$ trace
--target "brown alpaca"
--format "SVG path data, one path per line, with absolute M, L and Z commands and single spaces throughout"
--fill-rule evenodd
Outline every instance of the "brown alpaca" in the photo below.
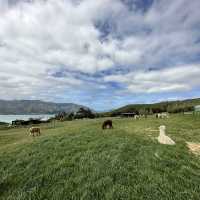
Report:
M 30 136 L 37 136 L 41 135 L 41 131 L 39 127 L 31 127 L 30 130 Z
M 113 128 L 112 124 L 112 120 L 107 120 L 103 122 L 102 129 L 108 129 L 106 128 L 110 129 Z

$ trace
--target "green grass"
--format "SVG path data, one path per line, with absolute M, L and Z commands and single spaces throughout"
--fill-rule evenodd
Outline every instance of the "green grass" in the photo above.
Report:
M 200 142 L 200 116 L 189 116 L 175 115 L 167 119 L 161 119 L 149 118 L 136 121 L 132 119 L 121 119 L 113 118 L 114 126 L 113 130 L 101 131 L 101 124 L 104 119 L 86 120 L 81 120 L 69 122 L 57 123 L 55 128 L 45 125 L 42 126 L 42 136 L 34 138 L 28 136 L 27 132 L 28 128 L 19 128 L 0 131 L 0 199 L 19 200 L 40 199 L 53 199 L 57 200 L 72 199 L 76 200 L 81 199 L 89 200 L 106 199 L 131 199 L 140 200 L 144 199 L 179 200 L 200 200 L 200 157 L 192 154 L 186 146 L 185 141 Z M 158 132 L 148 132 L 147 128 L 156 129 L 162 124 L 166 125 L 168 134 L 176 142 L 175 146 L 160 145 L 156 139 Z

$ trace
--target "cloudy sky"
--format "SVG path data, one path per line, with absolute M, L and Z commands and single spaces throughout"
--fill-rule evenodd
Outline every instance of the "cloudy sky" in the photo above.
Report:
M 97 110 L 105 110 L 131 103 L 149 103 L 158 101 L 200 97 L 200 0 L 0 0 L 0 99 L 38 99 L 57 102 L 72 102 L 86 105 Z

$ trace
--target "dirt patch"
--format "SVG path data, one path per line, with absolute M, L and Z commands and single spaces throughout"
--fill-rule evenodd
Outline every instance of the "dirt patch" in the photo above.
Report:
M 192 153 L 194 153 L 196 155 L 200 155 L 200 143 L 186 142 L 188 147 Z

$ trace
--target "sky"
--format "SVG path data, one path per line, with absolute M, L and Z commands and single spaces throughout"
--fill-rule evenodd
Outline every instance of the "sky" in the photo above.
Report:
M 152 103 L 161 101 L 183 99 L 200 97 L 200 0 L 86 0 L 0 0 L 0 99 L 37 99 L 56 102 L 72 102 L 88 106 L 99 111 L 108 110 L 128 104 L 143 103 Z

